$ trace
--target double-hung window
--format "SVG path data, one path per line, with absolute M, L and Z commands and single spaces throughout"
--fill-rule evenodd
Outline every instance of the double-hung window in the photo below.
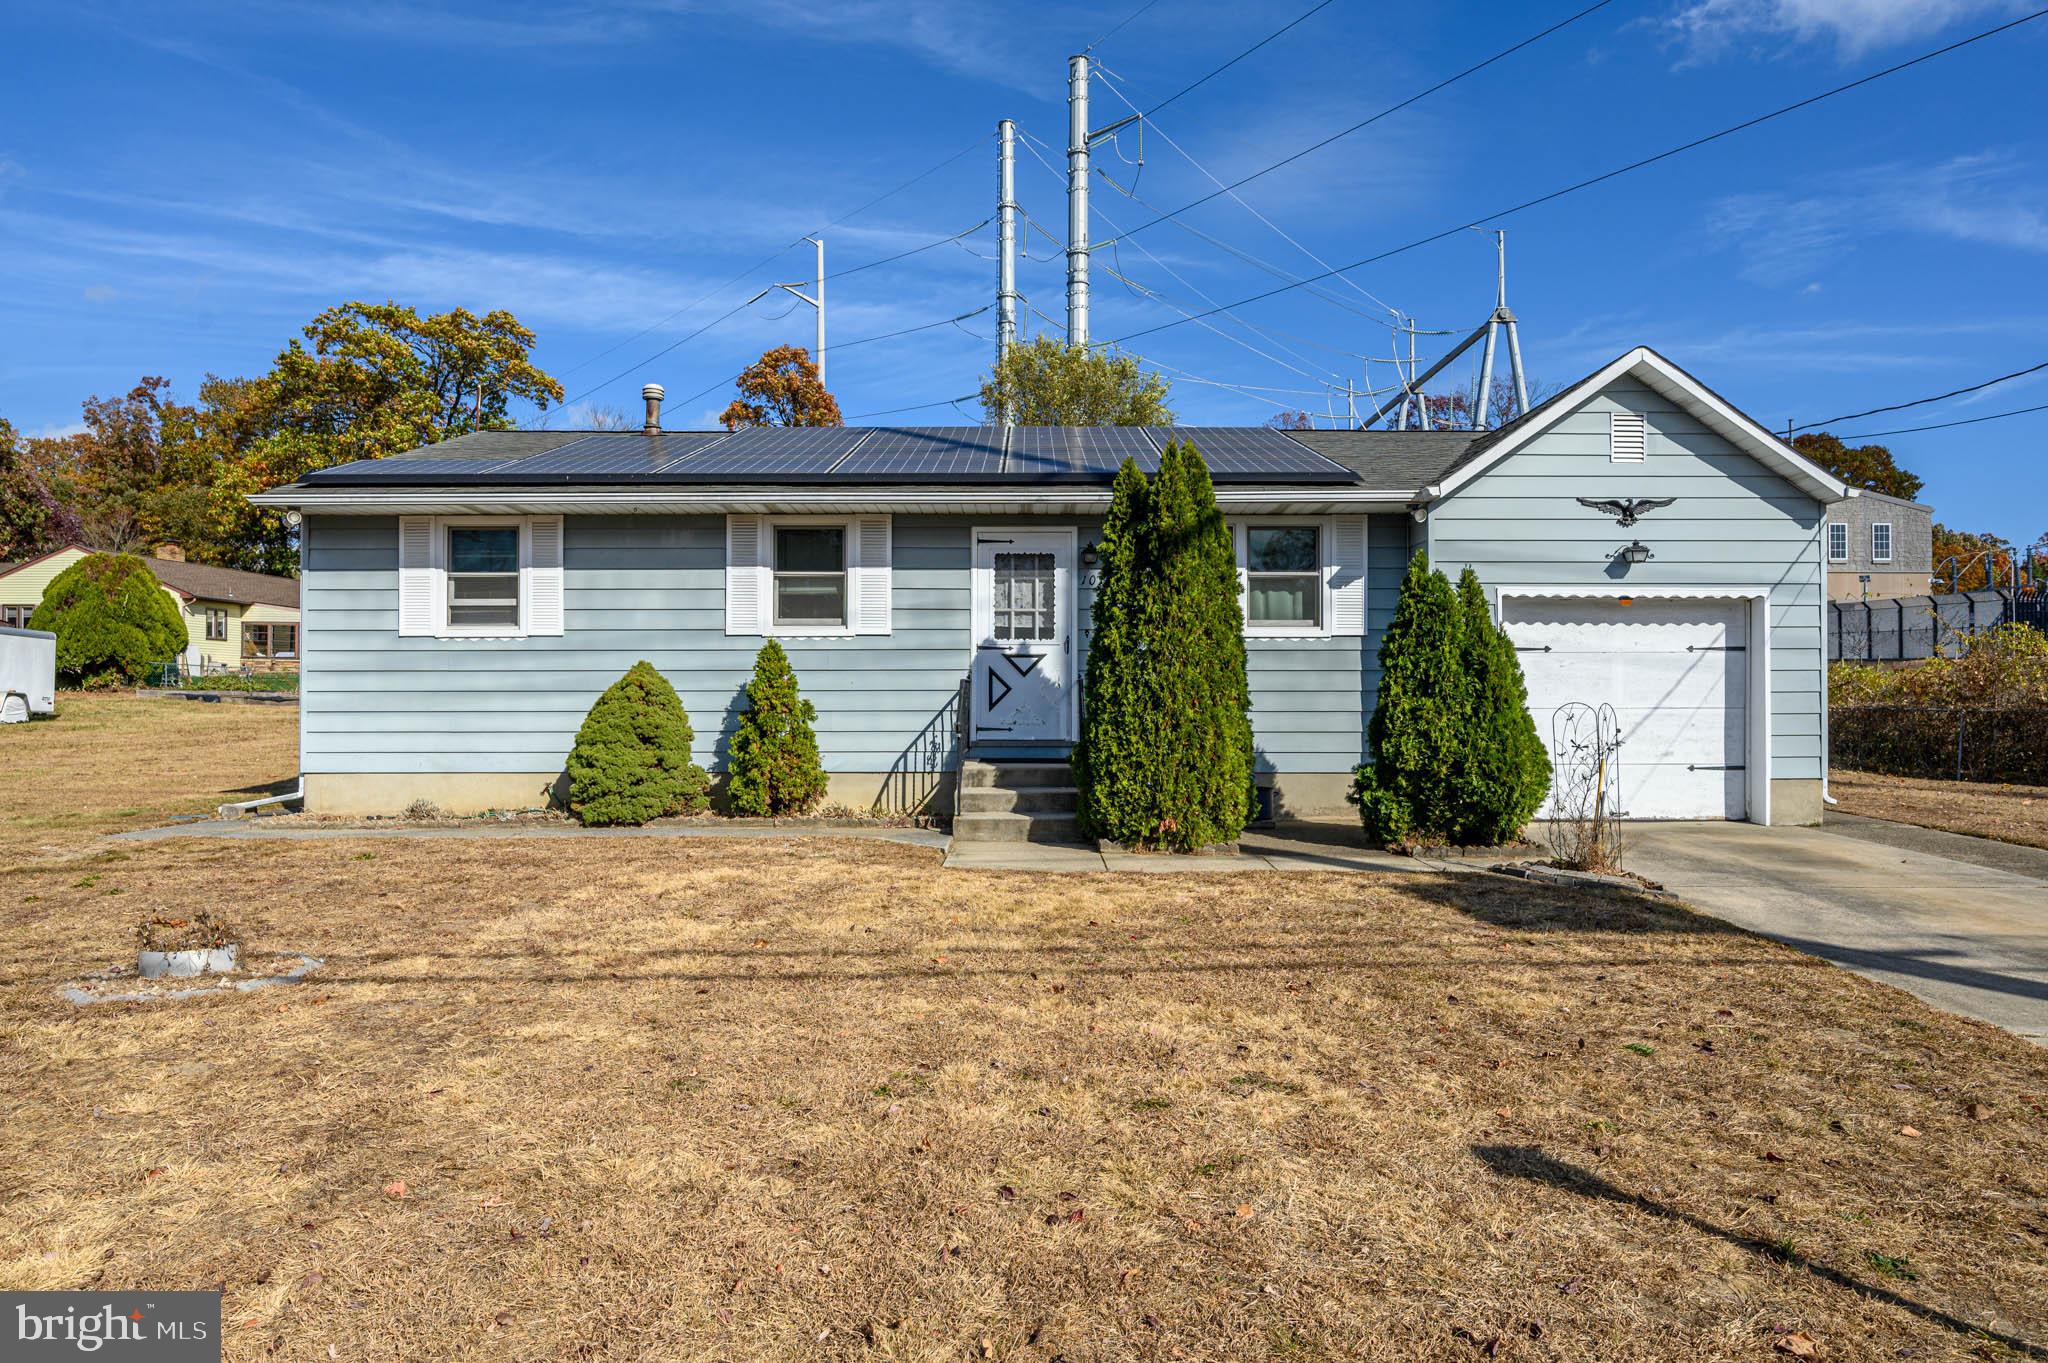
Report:
M 520 622 L 520 580 L 519 527 L 515 525 L 458 525 L 447 526 L 447 626 L 456 630 L 499 628 L 516 629 Z
M 228 615 L 226 610 L 221 608 L 205 608 L 205 638 L 209 641 L 225 641 L 228 637 Z
M 1322 626 L 1323 590 L 1321 527 L 1313 524 L 1267 525 L 1250 524 L 1245 529 L 1245 562 L 1247 582 L 1247 624 L 1254 629 L 1318 630 Z
M 1844 523 L 1834 522 L 1828 524 L 1828 561 L 1839 563 L 1848 561 L 1848 526 Z
M 844 524 L 822 525 L 780 524 L 773 528 L 773 625 L 798 629 L 845 629 L 848 624 L 848 591 L 847 532 Z
M 1872 560 L 1878 563 L 1889 563 L 1892 559 L 1892 524 L 1879 522 L 1872 525 Z

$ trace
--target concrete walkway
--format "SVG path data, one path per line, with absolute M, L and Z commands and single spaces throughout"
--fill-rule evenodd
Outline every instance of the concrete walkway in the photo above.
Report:
M 1937 1007 L 1995 1024 L 2048 1046 L 2048 853 L 1881 821 L 1832 815 L 1824 828 L 1764 828 L 1742 823 L 1663 823 L 1634 825 L 1628 832 L 1627 864 L 1701 910 L 1911 992 Z

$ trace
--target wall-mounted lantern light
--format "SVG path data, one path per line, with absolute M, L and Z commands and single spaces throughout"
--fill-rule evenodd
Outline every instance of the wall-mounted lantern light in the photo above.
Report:
M 1099 557 L 1098 546 L 1094 543 L 1090 543 L 1081 550 L 1080 559 L 1083 566 L 1094 567 L 1099 563 Z
M 1628 565 L 1637 565 L 1650 560 L 1653 556 L 1651 550 L 1638 539 L 1617 552 L 1618 556 Z

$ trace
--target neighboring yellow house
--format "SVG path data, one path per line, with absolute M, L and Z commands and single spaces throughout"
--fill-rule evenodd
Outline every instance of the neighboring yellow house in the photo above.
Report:
M 204 673 L 236 671 L 297 671 L 299 656 L 298 580 L 187 562 L 176 545 L 162 545 L 145 562 L 176 602 L 186 622 L 190 643 L 181 661 L 189 671 Z M 51 580 L 90 551 L 75 545 L 32 559 L 0 566 L 0 627 L 25 627 Z

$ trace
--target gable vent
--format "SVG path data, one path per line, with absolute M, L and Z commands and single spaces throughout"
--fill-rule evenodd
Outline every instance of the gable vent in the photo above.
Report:
M 1642 462 L 1646 455 L 1646 418 L 1639 413 L 1611 412 L 1610 417 L 1610 461 Z

